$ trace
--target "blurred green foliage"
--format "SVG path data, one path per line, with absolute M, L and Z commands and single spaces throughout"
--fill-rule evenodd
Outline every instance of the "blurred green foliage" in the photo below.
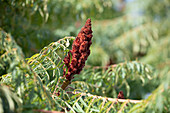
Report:
M 87 1 L 68 0 L 62 1 L 64 0 L 49 0 L 51 1 L 46 0 L 40 1 L 42 0 L 32 1 L 28 0 L 20 1 L 12 0 L 14 1 L 6 0 L 1 0 L 0 3 L 1 8 L 0 13 L 0 26 L 7 32 L 12 34 L 12 35 L 15 39 L 18 45 L 22 47 L 24 53 L 25 53 L 26 57 L 30 57 L 30 55 L 32 55 L 37 52 L 46 45 L 53 41 L 55 41 L 62 37 L 67 35 L 69 36 L 72 35 L 77 35 L 74 33 L 75 29 L 76 28 L 70 29 L 67 27 L 71 25 L 73 26 L 76 21 L 79 20 L 84 20 L 88 18 L 88 17 L 101 19 L 106 18 L 111 18 L 115 16 L 113 7 L 114 2 L 110 0 L 105 1 L 101 1 L 95 0 L 96 1 L 86 0 Z M 108 10 L 110 13 L 110 15 L 107 15 Z M 62 32 L 55 32 L 56 30 Z M 65 29 L 68 29 L 68 31 L 65 31 Z M 67 34 L 63 34 L 63 32 L 65 33 Z
M 170 28 L 170 0 L 112 0 L 24 0 L 0 0 L 0 112 L 39 112 L 45 110 L 52 110 L 69 112 L 134 112 L 132 113 L 141 112 L 170 112 L 170 94 L 169 85 L 170 77 Z M 70 49 L 72 42 L 87 18 L 92 18 L 93 42 L 91 49 L 91 53 L 81 74 L 77 74 L 65 92 L 60 87 L 65 79 L 62 74 L 63 59 Z M 126 98 L 142 100 L 142 102 L 137 103 L 133 103 L 129 101 L 122 104 L 111 98 L 116 98 L 120 90 L 122 90 Z M 56 94 L 59 90 L 61 95 Z M 75 36 L 73 37 L 64 37 L 66 36 Z M 111 97 L 110 101 L 107 97 Z

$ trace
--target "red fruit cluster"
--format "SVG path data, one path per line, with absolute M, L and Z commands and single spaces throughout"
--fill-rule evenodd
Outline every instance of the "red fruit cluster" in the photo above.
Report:
M 66 75 L 66 79 L 70 80 L 72 79 L 74 74 L 79 74 L 85 65 L 85 61 L 86 61 L 90 53 L 90 52 L 89 48 L 91 44 L 92 44 L 91 39 L 93 35 L 92 36 L 91 23 L 91 19 L 89 19 L 85 22 L 87 23 L 82 27 L 80 33 L 79 31 L 78 35 L 74 41 L 72 45 L 72 50 L 69 51 L 68 55 L 64 58 L 64 62 L 67 67 L 68 71 L 65 70 L 67 69 L 64 69 L 63 74 L 65 77 Z
M 118 99 L 125 99 L 124 96 L 123 91 L 120 91 L 118 95 Z

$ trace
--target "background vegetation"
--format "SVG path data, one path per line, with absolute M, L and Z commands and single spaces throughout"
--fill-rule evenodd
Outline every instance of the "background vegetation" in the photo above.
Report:
M 169 88 L 170 74 L 170 0 L 108 0 L 46 0 L 0 0 L 0 113 L 27 112 L 48 112 L 50 111 L 69 112 L 145 112 L 152 113 L 170 112 L 170 92 Z M 72 43 L 87 18 L 92 18 L 93 42 L 91 48 L 91 53 L 82 72 L 78 75 L 75 75 L 73 81 L 65 91 L 60 88 L 65 78 L 63 75 L 63 59 L 71 48 Z M 117 100 L 117 94 L 122 90 L 126 99 L 121 100 Z

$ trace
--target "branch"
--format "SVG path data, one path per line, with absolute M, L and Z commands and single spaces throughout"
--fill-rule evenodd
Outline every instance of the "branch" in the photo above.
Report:
M 90 94 L 90 93 L 74 92 L 68 91 L 66 92 L 69 94 L 81 94 L 81 96 L 86 96 L 95 98 L 99 98 L 104 100 L 108 100 L 111 101 L 125 103 L 123 102 L 130 103 L 136 103 L 134 104 L 139 103 L 143 102 L 141 101 L 143 100 L 137 100 L 125 99 L 111 98 L 99 96 Z

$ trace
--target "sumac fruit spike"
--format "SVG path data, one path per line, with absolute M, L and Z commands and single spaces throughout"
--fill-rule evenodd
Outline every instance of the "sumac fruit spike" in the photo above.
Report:
M 63 74 L 66 78 L 67 80 L 71 81 L 71 80 L 75 74 L 79 74 L 81 70 L 82 70 L 85 65 L 85 62 L 90 53 L 90 48 L 89 50 L 91 43 L 92 45 L 91 39 L 93 35 L 92 34 L 91 23 L 91 19 L 87 19 L 87 20 L 85 24 L 81 29 L 81 30 L 78 34 L 72 45 L 72 50 L 70 50 L 69 54 L 64 58 L 64 62 L 66 67 L 68 68 L 68 72 L 66 72 L 66 69 L 63 69 Z M 72 59 L 71 57 L 70 55 L 72 55 Z

